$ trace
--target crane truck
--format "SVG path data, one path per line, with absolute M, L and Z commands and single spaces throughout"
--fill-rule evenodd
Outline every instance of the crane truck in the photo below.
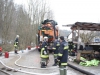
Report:
M 53 20 L 51 20 L 47 19 L 43 21 L 41 26 L 39 26 L 38 31 L 38 43 L 37 48 L 40 52 L 42 43 L 44 37 L 48 37 L 48 48 L 49 52 L 52 52 L 53 48 L 52 50 L 53 42 L 55 39 L 56 38 L 58 38 L 59 32 L 58 34 L 57 22 Z

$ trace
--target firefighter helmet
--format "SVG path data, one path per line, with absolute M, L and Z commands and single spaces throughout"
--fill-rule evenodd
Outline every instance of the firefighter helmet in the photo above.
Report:
M 44 41 L 48 41 L 48 37 L 46 35 L 44 38 Z
M 19 35 L 16 35 L 16 38 L 19 38 Z

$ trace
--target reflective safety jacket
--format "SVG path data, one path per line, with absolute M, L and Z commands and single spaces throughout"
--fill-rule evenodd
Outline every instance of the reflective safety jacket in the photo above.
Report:
M 81 60 L 82 60 L 79 64 L 83 66 L 98 66 L 100 62 L 99 60 L 95 59 L 89 61 L 82 57 L 81 56 Z
M 14 44 L 14 47 L 17 47 L 18 46 L 16 41 Z
M 41 58 L 49 58 L 49 54 L 47 50 L 47 45 L 48 45 L 46 41 L 45 40 L 42 44 L 41 54 Z
M 40 48 L 45 48 L 46 51 L 47 49 L 48 44 L 47 41 L 43 41 L 42 43 L 42 47 Z
M 60 46 L 60 42 L 57 40 L 55 40 L 54 42 L 53 51 L 54 49 L 53 53 L 54 51 L 54 56 L 57 56 L 59 47 Z
M 18 38 L 16 38 L 14 43 L 14 47 L 17 47 L 19 43 Z
M 69 42 L 68 45 L 69 43 L 69 50 L 73 49 L 74 48 L 74 44 Z
M 67 65 L 68 55 L 68 44 L 64 39 L 60 44 L 58 55 L 57 59 L 58 58 L 59 61 L 60 59 L 59 65 L 65 65 L 66 66 Z
M 41 51 L 41 58 L 49 58 L 48 52 L 44 49 L 46 48 L 42 48 Z

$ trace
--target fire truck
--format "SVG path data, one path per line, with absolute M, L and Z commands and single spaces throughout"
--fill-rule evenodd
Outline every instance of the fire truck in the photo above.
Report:
M 40 52 L 42 43 L 44 37 L 48 37 L 48 48 L 49 52 L 52 52 L 53 40 L 54 42 L 55 38 L 58 38 L 59 32 L 58 34 L 57 22 L 53 20 L 51 20 L 47 19 L 43 21 L 41 26 L 39 26 L 38 31 L 38 43 L 37 48 Z

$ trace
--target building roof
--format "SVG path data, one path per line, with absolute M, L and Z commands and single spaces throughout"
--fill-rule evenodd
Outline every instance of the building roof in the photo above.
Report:
M 100 31 L 100 23 L 94 23 L 82 22 L 77 22 L 71 26 L 71 29 L 74 30 L 79 30 L 77 29 L 81 30 L 85 30 L 96 31 Z

